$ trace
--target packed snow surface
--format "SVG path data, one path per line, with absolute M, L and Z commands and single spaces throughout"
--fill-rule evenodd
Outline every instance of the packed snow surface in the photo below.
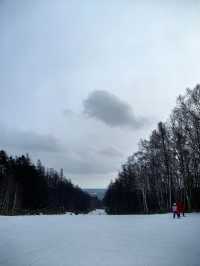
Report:
M 135 215 L 119 216 L 97 215 L 92 215 L 75 215 L 41 216 L 28 216 L 8 217 L 0 216 L 0 265 L 29 266 L 59 266 L 63 265 L 70 266 L 171 266 L 200 266 L 200 214 L 188 214 L 187 217 L 173 220 L 171 214 L 155 215 Z

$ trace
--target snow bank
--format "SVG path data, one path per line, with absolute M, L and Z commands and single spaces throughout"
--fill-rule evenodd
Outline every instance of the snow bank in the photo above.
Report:
M 6 217 L 0 216 L 0 265 L 7 266 L 59 266 L 63 265 L 68 266 L 175 266 L 200 266 L 200 254 L 199 250 L 200 244 L 200 214 L 191 214 L 184 218 L 173 220 L 170 214 L 164 214 L 162 215 L 152 215 L 146 216 L 142 215 L 124 216 L 94 215 L 69 215 L 47 216 L 32 216 Z

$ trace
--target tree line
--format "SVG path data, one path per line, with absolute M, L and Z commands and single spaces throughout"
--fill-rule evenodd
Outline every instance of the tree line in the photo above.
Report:
M 185 204 L 188 211 L 193 210 L 200 210 L 200 84 L 193 89 L 187 89 L 184 95 L 180 95 L 177 100 L 177 103 L 166 123 L 160 122 L 158 124 L 157 129 L 153 130 L 149 139 L 140 141 L 138 151 L 129 157 L 122 167 L 115 181 L 110 183 L 104 198 L 104 203 L 106 207 L 106 211 L 111 214 L 151 213 L 154 212 L 165 212 L 171 210 L 172 202 L 180 201 Z
M 0 151 L 0 213 L 20 213 L 25 210 L 29 213 L 42 212 L 51 213 L 66 212 L 66 211 L 78 213 L 85 213 L 93 209 L 97 199 L 92 198 L 89 194 L 80 189 L 78 186 L 74 186 L 71 181 L 66 179 L 63 175 L 63 169 L 59 173 L 53 169 L 45 169 L 40 160 L 35 165 L 31 160 L 28 155 L 24 155 L 13 158 L 8 156 L 5 151 Z

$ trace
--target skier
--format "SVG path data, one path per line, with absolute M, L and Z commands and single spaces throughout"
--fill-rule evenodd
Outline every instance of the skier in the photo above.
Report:
M 172 210 L 173 214 L 173 218 L 175 218 L 177 214 L 177 208 L 176 203 L 173 203 Z

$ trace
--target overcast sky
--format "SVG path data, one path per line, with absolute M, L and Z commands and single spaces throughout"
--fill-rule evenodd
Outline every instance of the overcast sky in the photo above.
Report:
M 106 187 L 110 181 L 116 177 L 121 165 L 131 153 L 137 151 L 137 144 L 140 139 L 148 137 L 151 131 L 160 120 L 166 120 L 175 104 L 177 95 L 184 93 L 187 86 L 193 88 L 200 80 L 200 1 L 144 1 L 140 0 L 136 1 L 59 0 L 55 1 L 48 0 L 22 1 L 0 0 L 0 148 L 5 150 L 12 154 L 28 153 L 35 160 L 39 157 L 47 167 L 64 168 L 65 175 L 75 183 L 83 187 Z

